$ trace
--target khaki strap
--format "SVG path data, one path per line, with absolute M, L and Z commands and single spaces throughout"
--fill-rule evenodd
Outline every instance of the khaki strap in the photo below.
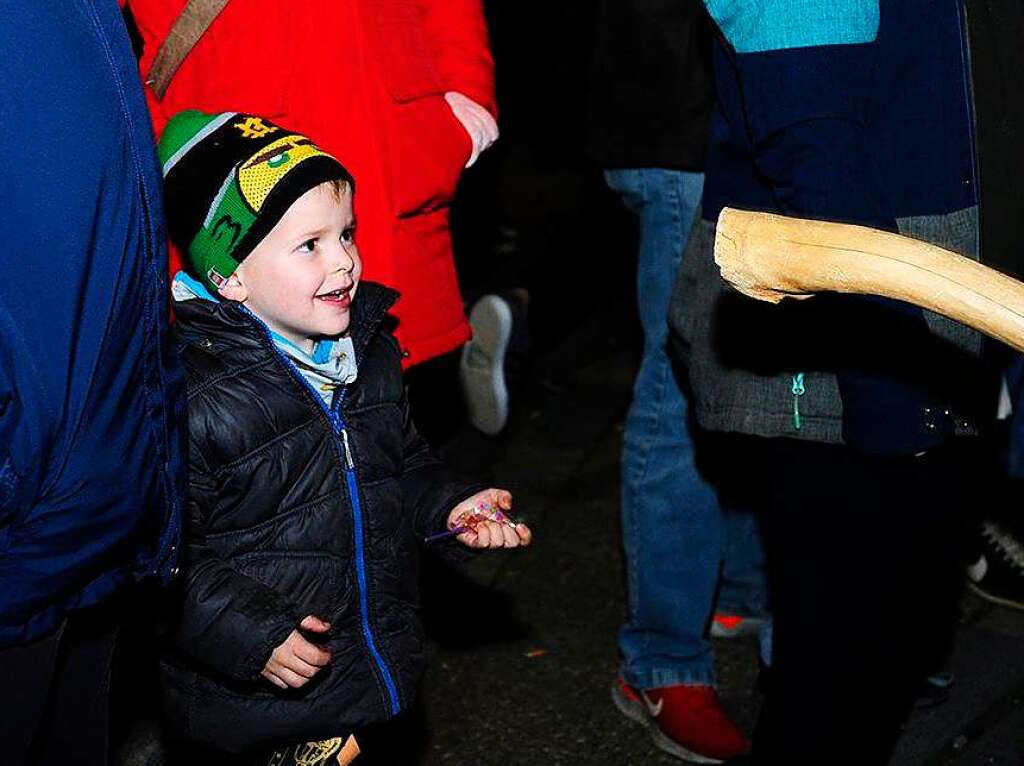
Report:
M 229 0 L 190 0 L 175 22 L 155 57 L 145 83 L 151 87 L 158 100 L 163 98 L 172 78 L 184 60 L 226 5 Z

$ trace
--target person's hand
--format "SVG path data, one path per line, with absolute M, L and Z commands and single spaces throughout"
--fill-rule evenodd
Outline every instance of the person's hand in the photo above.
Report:
M 275 648 L 261 673 L 264 678 L 282 689 L 299 688 L 305 684 L 330 661 L 331 655 L 328 650 L 310 642 L 297 629 L 292 631 L 282 644 Z M 304 618 L 298 626 L 305 631 L 316 633 L 327 633 L 331 625 L 311 615 Z
M 469 167 L 473 165 L 481 153 L 491 146 L 500 135 L 496 121 L 486 109 L 471 99 L 455 91 L 445 92 L 445 98 L 454 115 L 459 121 L 470 136 L 472 143 L 472 150 L 465 167 Z
M 465 545 L 472 548 L 511 548 L 528 545 L 532 539 L 532 532 L 525 524 L 513 522 L 506 514 L 512 507 L 512 495 L 508 491 L 491 488 L 483 491 L 467 499 L 458 505 L 448 514 L 447 527 L 452 530 L 464 526 L 469 528 L 455 538 Z

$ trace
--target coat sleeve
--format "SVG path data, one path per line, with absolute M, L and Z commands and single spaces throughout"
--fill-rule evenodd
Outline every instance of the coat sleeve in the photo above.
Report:
M 483 490 L 484 486 L 459 479 L 431 450 L 426 442 L 417 432 L 411 418 L 408 402 L 403 395 L 401 406 L 403 411 L 403 467 L 401 486 L 405 507 L 412 510 L 415 533 L 420 538 L 446 530 L 447 516 L 456 505 L 476 493 Z M 441 554 L 453 558 L 461 558 L 458 554 L 464 550 L 462 545 L 442 543 L 435 547 Z
M 420 0 L 423 29 L 430 43 L 435 67 L 446 91 L 457 91 L 479 103 L 493 115 L 497 115 L 494 79 L 494 64 L 490 49 L 481 0 Z
M 749 142 L 757 168 L 772 188 L 774 197 L 782 212 L 803 217 L 829 219 L 894 230 L 895 222 L 888 210 L 884 188 L 877 183 L 868 123 L 877 65 L 877 46 L 871 42 L 863 43 L 727 54 L 720 57 L 715 66 L 724 65 L 724 58 L 731 58 L 744 107 Z
M 205 519 L 214 499 L 214 483 L 195 466 L 196 449 L 191 449 L 188 514 L 183 553 L 183 577 L 168 638 L 173 647 L 183 655 L 232 678 L 249 681 L 257 680 L 273 649 L 284 641 L 302 618 L 296 605 L 278 592 L 239 572 L 217 555 L 205 538 Z

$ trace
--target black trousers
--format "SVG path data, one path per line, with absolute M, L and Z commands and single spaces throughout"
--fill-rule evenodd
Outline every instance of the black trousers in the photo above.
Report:
M 72 614 L 54 634 L 30 644 L 0 650 L 0 693 L 3 701 L 0 722 L 1 762 L 11 766 L 107 766 L 109 754 L 109 695 L 112 658 L 117 634 L 116 612 L 105 606 Z
M 886 764 L 922 678 L 938 668 L 952 634 L 962 576 L 961 531 L 969 506 L 977 456 L 971 446 L 939 449 L 917 458 L 883 458 L 864 455 L 836 446 L 777 439 L 771 449 L 771 505 L 764 522 L 775 627 L 771 681 L 755 736 L 754 753 L 757 764 L 817 764 L 870 766 Z

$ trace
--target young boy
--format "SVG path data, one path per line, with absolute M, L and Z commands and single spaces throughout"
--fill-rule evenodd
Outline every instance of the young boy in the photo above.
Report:
M 385 326 L 387 311 L 397 297 L 390 289 L 361 280 L 352 204 L 355 182 L 340 163 L 303 136 L 255 116 L 235 113 L 211 115 L 190 111 L 171 119 L 160 141 L 169 232 L 188 256 L 191 274 L 175 277 L 174 296 L 189 388 L 190 486 L 181 605 L 170 633 L 173 652 L 163 664 L 169 734 L 211 750 L 256 754 L 277 765 L 334 753 L 351 733 L 407 709 L 426 658 L 417 613 L 416 543 L 438 536 L 438 549 L 514 547 L 530 543 L 530 529 L 503 516 L 511 507 L 510 493 L 461 483 L 450 476 L 413 429 L 403 392 L 399 348 Z

